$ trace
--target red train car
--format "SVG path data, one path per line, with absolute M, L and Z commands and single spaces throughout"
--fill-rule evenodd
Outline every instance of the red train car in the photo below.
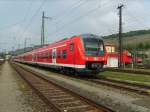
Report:
M 15 61 L 22 62 L 30 64 L 36 64 L 41 66 L 45 66 L 57 69 L 64 71 L 68 71 L 84 73 L 84 72 L 93 73 L 98 73 L 103 70 L 103 65 L 107 63 L 107 54 L 105 51 L 105 49 L 103 41 L 99 36 L 91 34 L 84 34 L 82 35 L 74 36 L 70 38 L 65 39 L 49 45 L 47 46 L 42 47 L 26 53 L 19 55 L 15 57 Z

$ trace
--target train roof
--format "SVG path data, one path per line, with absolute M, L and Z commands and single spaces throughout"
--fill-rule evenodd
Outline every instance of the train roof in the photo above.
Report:
M 102 36 L 100 36 L 93 34 L 81 34 L 81 36 L 80 34 L 81 38 L 90 38 L 88 37 L 92 38 L 95 38 L 103 40 Z
M 56 42 L 45 45 L 42 46 L 38 48 L 34 49 L 31 51 L 24 53 L 18 56 L 22 56 L 26 54 L 31 54 L 35 52 L 35 51 L 39 51 L 43 49 L 44 48 L 48 47 L 49 46 L 54 46 L 52 45 L 56 44 L 60 42 L 63 42 L 70 39 L 77 37 L 86 38 L 90 38 L 88 37 L 92 38 L 101 39 L 102 41 L 102 37 L 94 34 L 89 34 L 91 33 L 87 34 L 75 35 L 69 38 L 65 38 L 60 40 Z

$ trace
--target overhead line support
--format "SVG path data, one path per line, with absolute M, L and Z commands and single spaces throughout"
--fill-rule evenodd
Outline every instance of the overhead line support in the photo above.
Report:
M 118 40 L 119 44 L 118 45 L 119 47 L 119 52 L 118 61 L 118 65 L 119 69 L 122 69 L 123 67 L 123 48 L 122 35 L 122 7 L 125 5 L 122 4 L 120 5 L 119 5 L 117 9 L 119 10 L 119 36 L 118 34 L 119 38 L 119 42 Z

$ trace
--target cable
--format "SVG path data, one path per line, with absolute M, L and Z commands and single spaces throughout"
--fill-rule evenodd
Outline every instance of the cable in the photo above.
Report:
M 29 6 L 24 16 L 23 21 L 20 25 L 21 28 L 23 22 L 25 22 L 28 16 L 30 11 L 31 11 L 33 3 L 33 1 L 30 1 Z M 19 30 L 21 29 L 18 29 L 16 37 L 21 37 L 19 35 L 21 35 L 21 33 L 19 34 Z
M 1 27 L 0 30 L 4 30 L 15 26 L 23 22 L 23 20 L 20 21 L 9 25 L 8 25 L 4 27 Z
M 25 28 L 24 32 L 22 33 L 22 37 L 27 30 L 28 30 L 30 24 L 31 27 L 31 24 L 34 22 L 32 22 L 38 13 L 39 12 L 46 1 L 47 0 L 43 0 L 39 7 L 31 18 L 30 21 Z
M 15 26 L 24 22 L 25 20 L 26 15 L 27 17 L 27 13 L 26 13 L 23 19 L 18 22 L 5 26 L 0 28 L 0 30 L 4 30 Z M 30 2 L 30 7 L 27 12 L 29 12 L 32 5 Z
M 142 26 L 146 26 L 146 27 L 150 28 L 150 26 L 149 26 L 146 24 L 142 22 L 140 22 L 142 21 L 137 18 L 132 14 L 130 12 L 126 10 L 128 14 L 129 17 L 135 19 L 137 23 L 138 22 L 140 24 L 142 24 Z
M 53 18 L 57 17 L 58 16 L 63 15 L 64 17 L 64 13 L 65 13 L 69 11 L 69 12 L 71 11 L 67 9 L 69 8 L 66 9 L 52 17 Z M 71 6 L 71 10 L 75 9 L 76 7 L 76 3 L 78 7 L 80 4 L 77 3 L 79 3 L 83 0 L 80 0 L 78 1 L 72 5 Z
M 80 7 L 85 4 L 85 0 L 84 2 L 81 2 L 83 0 L 79 0 L 80 2 L 79 4 L 70 9 L 69 10 L 69 11 L 66 16 L 65 13 L 60 19 L 61 20 L 57 20 L 55 23 L 55 24 L 60 25 L 64 19 L 66 17 L 64 16 L 68 17 L 69 16 L 70 18 L 70 14 L 73 14 L 73 11 L 77 11 L 74 9 L 76 9 Z M 87 3 L 87 2 L 86 1 L 86 3 Z
M 64 26 L 59 27 L 59 29 L 58 29 L 51 34 L 50 36 L 55 35 L 53 34 L 58 32 L 65 27 L 71 25 L 80 19 L 81 19 L 86 16 L 93 12 L 97 9 L 101 7 L 99 6 L 89 11 L 85 14 L 78 17 L 68 23 L 63 25 Z M 103 6 L 108 4 L 108 3 L 107 1 L 104 5 L 103 3 Z M 110 1 L 109 3 L 111 3 Z

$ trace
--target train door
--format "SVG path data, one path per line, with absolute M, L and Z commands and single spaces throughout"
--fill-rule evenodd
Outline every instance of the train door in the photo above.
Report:
M 55 64 L 56 64 L 56 49 L 52 49 L 52 63 Z
M 35 61 L 34 58 L 34 54 L 32 54 L 32 60 L 30 61 L 34 62 Z
M 69 54 L 71 61 L 70 59 L 71 65 L 72 63 L 75 67 L 75 48 L 74 43 L 71 43 L 70 46 L 70 50 Z

